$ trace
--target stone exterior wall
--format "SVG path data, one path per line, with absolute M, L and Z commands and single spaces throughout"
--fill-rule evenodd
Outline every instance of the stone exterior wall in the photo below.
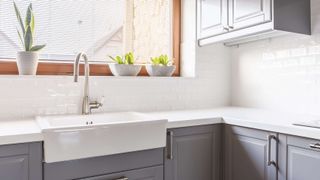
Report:
M 138 61 L 144 63 L 149 61 L 150 57 L 157 56 L 164 54 L 170 54 L 171 40 L 171 26 L 170 9 L 170 5 L 169 0 L 127 0 L 126 31 L 126 36 L 127 40 L 132 37 L 132 41 L 126 41 L 125 51 L 129 51 L 131 49 L 136 55 Z

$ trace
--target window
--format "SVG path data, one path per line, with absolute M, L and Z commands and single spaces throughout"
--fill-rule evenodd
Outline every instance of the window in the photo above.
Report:
M 46 44 L 46 47 L 40 53 L 40 60 L 37 74 L 42 75 L 65 75 L 72 74 L 73 68 L 73 61 L 77 53 L 82 52 L 86 52 L 90 59 L 91 75 L 111 75 L 110 71 L 106 65 L 109 60 L 108 55 L 115 56 L 126 52 L 133 51 L 137 59 L 137 63 L 147 63 L 152 56 L 157 56 L 161 54 L 168 54 L 172 56 L 177 67 L 175 75 L 179 75 L 180 45 L 180 0 L 85 0 L 66 0 L 62 1 L 56 0 L 16 0 L 23 17 L 29 3 L 32 2 L 36 23 L 36 44 Z M 13 7 L 13 0 L 0 0 L 0 74 L 17 74 L 17 69 L 15 61 L 16 52 L 20 50 L 20 44 L 16 30 L 18 24 Z M 146 75 L 145 69 L 140 75 Z

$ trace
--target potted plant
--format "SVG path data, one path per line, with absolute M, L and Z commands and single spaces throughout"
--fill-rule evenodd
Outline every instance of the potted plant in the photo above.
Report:
M 151 58 L 151 64 L 146 65 L 146 69 L 149 75 L 152 76 L 161 76 L 168 77 L 172 76 L 176 68 L 176 66 L 172 64 L 172 61 L 170 61 L 168 56 L 166 55 L 161 55 L 158 57 Z
M 39 56 L 38 55 L 38 51 L 44 48 L 46 46 L 44 45 L 34 45 L 35 24 L 35 20 L 32 8 L 32 4 L 30 3 L 27 10 L 25 20 L 23 23 L 20 12 L 15 2 L 14 3 L 14 7 L 15 11 L 21 30 L 17 30 L 19 38 L 23 47 L 23 51 L 21 51 L 17 52 L 17 62 L 18 70 L 20 75 L 35 75 L 37 70 Z
M 115 63 L 108 64 L 113 75 L 116 76 L 137 76 L 141 70 L 142 66 L 140 65 L 135 65 L 135 60 L 134 56 L 132 52 L 126 53 L 124 57 L 118 56 L 115 57 L 109 56 Z

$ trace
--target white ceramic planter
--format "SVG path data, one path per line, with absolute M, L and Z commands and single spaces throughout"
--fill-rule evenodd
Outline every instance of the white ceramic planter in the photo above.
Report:
M 146 65 L 146 69 L 149 75 L 152 76 L 159 76 L 168 77 L 172 76 L 176 68 L 176 66 L 172 65 L 174 66 L 162 66 L 150 65 Z
M 110 69 L 113 75 L 116 76 L 137 76 L 141 70 L 142 66 L 143 65 L 134 65 L 118 64 L 109 64 Z
M 17 53 L 17 63 L 19 74 L 20 75 L 36 75 L 38 64 L 39 57 L 37 52 L 28 52 L 22 51 Z

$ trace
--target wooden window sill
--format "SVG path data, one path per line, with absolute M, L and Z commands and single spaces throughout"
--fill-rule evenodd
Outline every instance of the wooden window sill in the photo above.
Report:
M 44 62 L 39 62 L 38 66 L 37 75 L 73 75 L 73 63 L 64 63 Z M 0 75 L 18 75 L 18 70 L 16 62 L 11 60 L 11 61 L 7 60 L 5 61 L 0 61 Z M 90 75 L 93 76 L 113 76 L 107 64 L 90 64 Z M 138 76 L 148 76 L 148 74 L 145 68 L 144 66 Z M 83 74 L 84 71 L 83 64 L 80 64 L 80 74 Z M 180 76 L 178 69 L 177 69 L 173 76 Z

